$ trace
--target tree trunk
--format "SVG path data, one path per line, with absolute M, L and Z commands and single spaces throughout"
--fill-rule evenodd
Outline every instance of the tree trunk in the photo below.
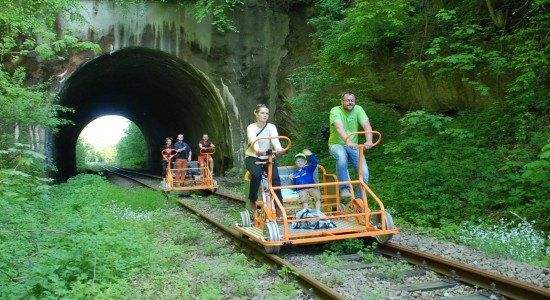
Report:
M 19 138 L 19 125 L 20 124 L 16 123 L 14 129 L 14 142 L 18 142 Z
M 503 28 L 503 22 L 501 17 L 497 17 L 497 13 L 495 13 L 495 11 L 493 7 L 492 0 L 486 0 L 486 4 L 489 11 L 489 13 L 494 24 L 496 28 L 501 29 Z

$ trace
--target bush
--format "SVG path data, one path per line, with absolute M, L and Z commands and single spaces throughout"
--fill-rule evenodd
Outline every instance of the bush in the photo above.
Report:
M 126 282 L 128 278 L 134 277 L 151 267 L 155 260 L 151 252 L 154 247 L 154 238 L 145 234 L 154 219 L 149 216 L 153 211 L 164 205 L 163 197 L 157 193 L 157 200 L 144 205 L 144 201 L 134 203 L 130 203 L 130 199 L 138 199 L 142 191 L 133 192 L 122 189 L 116 190 L 102 177 L 91 175 L 82 175 L 71 179 L 66 183 L 53 187 L 47 197 L 34 197 L 26 199 L 19 197 L 1 197 L 0 208 L 5 213 L 0 216 L 0 223 L 4 229 L 1 234 L 0 253 L 0 275 L 7 284 L 0 287 L 0 298 L 13 298 L 72 297 L 92 292 L 97 295 L 115 290 L 129 294 L 130 289 Z M 120 214 L 129 208 L 138 206 L 149 213 Z M 15 179 L 12 185 L 27 186 L 29 182 L 24 179 Z

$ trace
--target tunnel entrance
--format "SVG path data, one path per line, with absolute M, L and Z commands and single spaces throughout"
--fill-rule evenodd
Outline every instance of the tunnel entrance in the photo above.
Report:
M 133 121 L 142 131 L 147 147 L 147 169 L 161 171 L 160 150 L 166 136 L 175 136 L 180 133 L 184 134 L 185 141 L 193 147 L 193 159 L 196 159 L 197 145 L 203 134 L 207 133 L 218 148 L 214 159 L 221 175 L 232 161 L 231 147 L 232 143 L 227 116 L 218 92 L 206 76 L 193 66 L 174 56 L 161 51 L 144 48 L 127 48 L 99 56 L 81 65 L 63 84 L 59 97 L 61 105 L 74 109 L 74 113 L 65 113 L 61 117 L 72 121 L 74 125 L 63 126 L 53 137 L 54 144 L 53 155 L 58 171 L 56 178 L 62 181 L 76 174 L 76 145 L 78 137 L 85 126 L 92 121 L 104 115 L 119 115 Z

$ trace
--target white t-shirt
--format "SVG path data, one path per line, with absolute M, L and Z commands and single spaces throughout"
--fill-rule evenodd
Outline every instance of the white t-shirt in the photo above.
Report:
M 279 139 L 263 139 L 259 141 L 254 144 L 254 150 L 251 144 L 255 139 L 263 137 L 279 136 L 276 126 L 274 124 L 268 123 L 266 127 L 262 132 L 262 127 L 258 127 L 255 123 L 251 123 L 247 128 L 247 135 L 249 146 L 245 152 L 245 156 L 256 157 L 263 159 L 267 159 L 267 155 L 258 156 L 255 151 L 260 149 L 265 150 L 270 149 L 274 150 L 278 149 L 282 149 Z

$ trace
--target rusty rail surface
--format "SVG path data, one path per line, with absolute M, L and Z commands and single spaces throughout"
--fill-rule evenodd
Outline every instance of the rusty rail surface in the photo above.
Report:
M 232 236 L 243 246 L 244 250 L 258 259 L 271 265 L 276 265 L 279 269 L 285 267 L 291 270 L 296 274 L 296 279 L 300 285 L 310 291 L 310 296 L 314 296 L 315 299 L 330 299 L 341 300 L 347 299 L 335 291 L 321 282 L 316 280 L 302 271 L 278 256 L 273 254 L 267 254 L 263 247 L 244 237 L 241 237 L 238 232 L 229 227 L 227 227 L 221 223 L 198 210 L 186 204 L 184 201 L 178 200 L 179 203 L 187 209 L 197 214 L 202 218 L 206 220 Z
M 478 286 L 501 295 L 509 299 L 525 300 L 542 299 L 550 299 L 550 290 L 493 273 L 477 268 L 472 267 L 461 263 L 393 243 L 381 244 L 377 247 L 382 254 L 394 257 L 398 257 L 412 264 L 422 266 L 437 273 L 453 278 L 473 286 Z M 233 198 L 239 201 L 244 201 L 233 196 L 225 194 L 215 193 L 222 197 Z
M 402 259 L 412 264 L 424 267 L 435 272 L 474 286 L 478 286 L 503 296 L 508 299 L 526 300 L 539 299 L 550 299 L 550 290 L 476 268 L 451 260 L 403 246 L 390 242 L 390 243 L 378 245 L 378 250 L 385 255 Z M 281 267 L 285 265 L 285 261 L 276 255 L 266 254 L 263 248 L 249 240 L 241 237 L 235 230 L 226 227 L 222 224 L 181 202 L 186 208 L 198 214 L 202 217 L 223 230 L 237 239 L 241 245 L 245 246 L 247 251 L 251 254 L 273 265 L 277 265 Z M 324 299 L 345 299 L 333 290 L 302 272 L 291 265 L 286 266 L 297 273 L 297 279 L 302 286 L 313 288 L 315 292 L 315 298 Z M 218 191 L 214 193 L 218 196 L 242 202 L 245 201 L 243 199 L 227 194 Z
M 280 269 L 285 267 L 291 270 L 296 276 L 296 280 L 302 288 L 309 293 L 308 298 L 313 299 L 326 299 L 343 300 L 347 299 L 326 285 L 310 276 L 278 256 L 273 254 L 267 254 L 263 247 L 244 237 L 241 237 L 238 232 L 231 228 L 226 226 L 214 219 L 191 206 L 187 205 L 183 200 L 177 200 L 182 206 L 198 215 L 205 220 L 216 226 L 234 238 L 242 247 L 246 252 L 253 256 L 259 261 L 267 263 Z M 133 181 L 139 182 L 139 180 L 118 172 L 106 168 L 104 170 Z M 221 197 L 228 198 L 239 201 L 240 200 L 229 195 L 221 193 L 215 193 Z M 130 172 L 142 176 L 149 176 L 149 174 L 134 172 Z M 160 190 L 159 188 L 155 188 L 143 183 L 140 183 L 146 187 Z M 157 179 L 157 176 L 150 176 Z
M 423 252 L 392 243 L 377 246 L 379 250 L 382 254 L 403 259 L 413 264 L 418 265 L 453 278 L 471 285 L 478 286 L 495 292 L 509 299 L 527 300 L 540 299 L 550 299 L 550 290 L 496 274 L 437 256 Z

